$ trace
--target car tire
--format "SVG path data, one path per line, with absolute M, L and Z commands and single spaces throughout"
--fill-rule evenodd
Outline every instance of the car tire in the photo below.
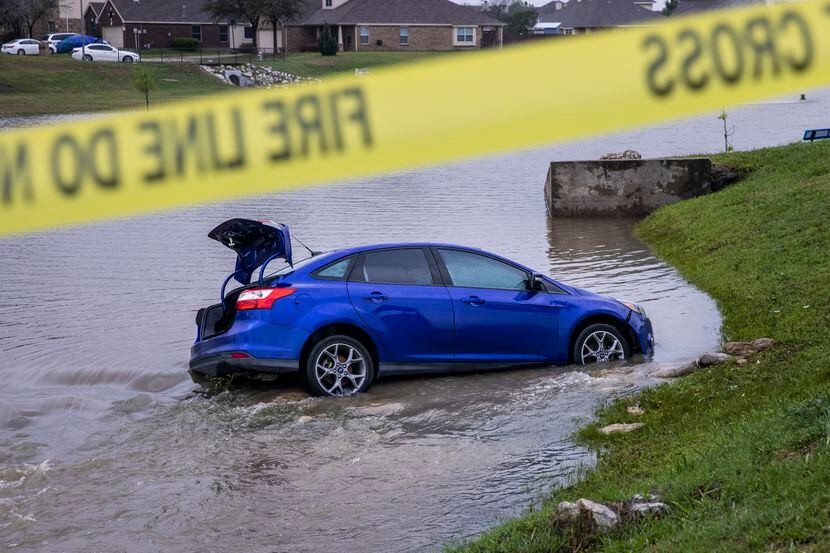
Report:
M 21 49 L 20 48 L 17 52 L 17 55 L 25 55 L 25 50 Z
M 575 341 L 572 354 L 574 362 L 579 365 L 585 365 L 624 360 L 630 358 L 630 347 L 626 339 L 616 327 L 608 324 L 592 324 L 582 330 Z
M 367 348 L 359 341 L 351 337 L 343 335 L 333 335 L 318 341 L 312 348 L 301 370 L 301 377 L 304 387 L 314 396 L 348 396 L 364 392 L 371 386 L 375 373 L 374 362 Z
M 122 60 L 122 62 L 127 63 L 131 63 L 135 60 L 130 56 L 124 56 Z
M 92 56 L 88 54 L 86 54 L 82 57 L 83 61 L 87 61 L 92 62 L 93 60 Z

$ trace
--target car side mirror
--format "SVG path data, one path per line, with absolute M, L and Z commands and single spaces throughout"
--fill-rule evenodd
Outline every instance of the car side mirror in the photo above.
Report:
M 536 291 L 545 291 L 546 289 L 545 283 L 542 275 L 537 273 L 533 273 L 531 280 L 531 290 Z

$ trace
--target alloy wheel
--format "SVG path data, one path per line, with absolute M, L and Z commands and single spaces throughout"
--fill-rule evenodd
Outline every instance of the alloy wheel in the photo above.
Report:
M 354 347 L 345 343 L 333 343 L 321 351 L 315 362 L 315 375 L 318 383 L 326 394 L 336 396 L 346 396 L 351 395 L 359 391 L 365 381 L 367 374 L 366 362 L 360 352 Z
M 606 331 L 599 330 L 590 334 L 583 343 L 581 350 L 581 359 L 583 364 L 596 363 L 600 363 L 625 359 L 625 354 L 623 346 L 619 339 L 613 334 Z

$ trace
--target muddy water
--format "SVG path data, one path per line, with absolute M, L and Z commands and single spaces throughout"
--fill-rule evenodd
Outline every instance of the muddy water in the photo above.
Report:
M 473 245 L 499 252 L 573 284 L 643 303 L 654 322 L 658 341 L 654 364 L 688 359 L 717 343 L 720 318 L 712 301 L 655 258 L 633 237 L 628 220 L 546 220 L 542 191 L 545 169 L 551 159 L 594 158 L 605 152 L 633 148 L 651 156 L 713 150 L 719 146 L 715 116 L 605 138 L 369 180 L 0 241 L 4 288 L 0 317 L 0 546 L 29 551 L 394 551 L 433 550 L 447 540 L 467 537 L 524 508 L 551 487 L 568 482 L 593 461 L 590 453 L 568 441 L 569 434 L 603 401 L 648 383 L 644 362 L 593 373 L 566 367 L 448 377 L 399 378 L 380 382 L 365 396 L 337 400 L 307 398 L 291 381 L 205 397 L 186 374 L 187 353 L 194 333 L 194 309 L 216 299 L 219 283 L 234 263 L 230 253 L 204 236 L 216 222 L 232 216 L 267 217 L 290 223 L 294 233 L 318 249 L 392 240 L 441 240 Z M 770 103 L 736 110 L 736 147 L 748 147 L 791 140 L 827 111 L 827 91 L 806 103 Z

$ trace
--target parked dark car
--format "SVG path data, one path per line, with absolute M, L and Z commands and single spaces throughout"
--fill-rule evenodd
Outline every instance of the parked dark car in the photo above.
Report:
M 288 227 L 272 222 L 232 219 L 213 229 L 208 235 L 238 253 L 235 271 L 226 278 L 220 293 L 221 302 L 197 311 L 197 338 L 191 350 L 191 371 L 212 376 L 234 373 L 298 373 L 307 389 L 315 395 L 348 395 L 365 391 L 378 376 L 387 374 L 509 367 L 534 364 L 599 363 L 628 359 L 634 353 L 652 354 L 654 340 L 651 323 L 640 306 L 599 295 L 564 284 L 503 257 L 474 248 L 437 243 L 401 243 L 364 246 L 313 255 L 301 261 L 294 262 Z M 265 267 L 273 259 L 282 259 L 289 265 L 266 278 Z M 225 287 L 232 278 L 244 285 L 225 295 Z

